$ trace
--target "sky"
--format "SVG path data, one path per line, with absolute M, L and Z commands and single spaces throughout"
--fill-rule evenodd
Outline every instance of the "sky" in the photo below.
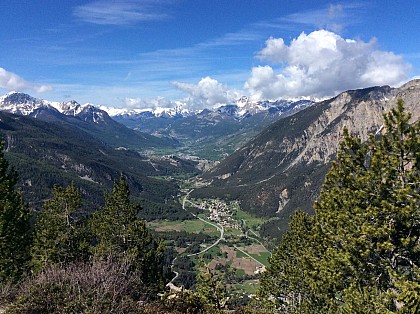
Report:
M 256 100 L 305 97 L 324 98 L 346 90 L 378 85 L 398 86 L 413 78 L 420 77 L 420 0 L 385 1 L 374 0 L 333 2 L 320 0 L 117 0 L 82 1 L 78 0 L 0 0 L 0 95 L 14 90 L 24 92 L 36 97 L 56 101 L 75 100 L 79 102 L 119 108 L 173 107 L 181 102 L 193 108 L 208 108 L 232 102 L 244 95 Z

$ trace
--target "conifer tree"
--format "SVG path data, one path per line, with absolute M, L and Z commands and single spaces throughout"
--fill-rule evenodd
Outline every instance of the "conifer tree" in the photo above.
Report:
M 311 235 L 314 224 L 313 216 L 298 210 L 291 219 L 290 226 L 290 231 L 284 235 L 278 247 L 270 259 L 270 266 L 262 275 L 260 282 L 260 288 L 257 294 L 264 300 L 276 295 L 273 311 L 276 307 L 279 309 L 286 309 L 286 303 L 288 312 L 293 312 L 293 310 L 302 309 L 308 306 L 312 308 L 316 302 L 316 298 L 307 287 L 306 279 L 311 268 L 308 264 L 307 258 L 313 254 L 312 235 Z M 270 308 L 272 302 L 268 302 L 265 305 Z
M 295 233 L 303 237 L 303 220 L 296 225 L 291 224 L 291 230 L 283 241 L 290 241 L 289 245 L 282 242 L 278 250 L 286 248 L 286 252 L 276 252 L 268 272 L 266 282 L 271 282 L 277 279 L 281 282 L 281 289 L 275 293 L 281 297 L 290 297 L 290 289 L 284 287 L 289 281 L 293 281 L 296 273 L 289 268 L 280 266 L 294 261 L 293 256 L 299 255 L 303 274 L 300 288 L 306 294 L 299 294 L 299 304 L 310 304 L 311 309 L 300 307 L 296 311 L 300 313 L 330 313 L 334 312 L 351 313 L 374 313 L 378 310 L 391 313 L 399 310 L 408 313 L 415 313 L 419 311 L 420 297 L 419 273 L 420 261 L 420 123 L 410 124 L 410 114 L 405 113 L 403 104 L 400 100 L 397 107 L 384 116 L 386 133 L 377 139 L 372 135 L 366 143 L 362 143 L 359 138 L 351 136 L 345 129 L 345 138 L 339 149 L 337 160 L 333 163 L 327 175 L 318 202 L 314 204 L 315 213 L 313 225 L 306 236 L 306 242 L 298 243 Z M 297 305 L 296 298 L 289 298 L 285 305 L 292 311 L 291 305 Z M 372 305 L 360 310 L 361 300 Z M 263 280 L 263 287 L 269 289 Z
M 201 299 L 203 304 L 211 310 L 221 311 L 226 308 L 226 302 L 229 300 L 223 276 L 226 275 L 216 271 L 212 271 L 206 264 L 205 266 L 205 270 L 200 272 L 197 276 L 197 282 L 195 286 L 196 295 Z
M 119 181 L 114 182 L 112 193 L 105 195 L 105 206 L 95 213 L 92 223 L 92 229 L 98 242 L 95 248 L 95 255 L 107 258 L 112 257 L 118 260 L 123 260 L 130 263 L 133 269 L 139 276 L 142 282 L 151 290 L 160 289 L 164 282 L 164 246 L 154 238 L 148 229 L 145 222 L 137 217 L 137 211 L 135 206 L 131 202 L 129 196 L 130 194 L 128 185 L 125 178 L 121 176 Z
M 30 258 L 29 250 L 32 238 L 30 222 L 31 217 L 29 208 L 24 203 L 21 194 L 14 189 L 18 179 L 17 172 L 9 167 L 9 163 L 4 159 L 4 141 L 0 141 L 0 283 L 11 280 L 15 281 L 20 279 L 28 269 L 28 262 Z
M 72 182 L 66 189 L 56 184 L 53 188 L 53 194 L 51 199 L 47 200 L 44 204 L 44 210 L 38 215 L 35 226 L 34 244 L 32 248 L 32 261 L 35 272 L 39 271 L 44 267 L 50 264 L 63 263 L 65 264 L 73 261 L 86 259 L 88 254 L 88 242 L 89 244 L 88 232 L 81 213 L 82 207 L 81 197 L 79 191 Z

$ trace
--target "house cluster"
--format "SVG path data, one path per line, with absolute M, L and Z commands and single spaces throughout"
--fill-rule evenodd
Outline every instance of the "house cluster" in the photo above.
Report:
M 199 206 L 200 209 L 205 210 L 210 212 L 208 219 L 221 225 L 226 228 L 239 229 L 241 228 L 237 221 L 232 218 L 232 212 L 229 205 L 222 201 L 215 199 L 210 200 L 203 200 Z

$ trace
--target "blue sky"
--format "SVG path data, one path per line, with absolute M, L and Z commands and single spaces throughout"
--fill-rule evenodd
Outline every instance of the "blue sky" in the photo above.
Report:
M 60 101 L 74 99 L 81 103 L 89 102 L 100 105 L 128 107 L 173 106 L 178 99 L 197 107 L 207 107 L 231 101 L 243 94 L 257 99 L 269 99 L 304 96 L 325 97 L 347 89 L 386 84 L 397 86 L 407 80 L 420 75 L 420 0 L 386 1 L 345 1 L 341 2 L 302 0 L 287 1 L 279 0 L 101 0 L 97 1 L 35 0 L 0 0 L 0 93 L 5 93 L 12 90 L 22 91 L 41 98 Z

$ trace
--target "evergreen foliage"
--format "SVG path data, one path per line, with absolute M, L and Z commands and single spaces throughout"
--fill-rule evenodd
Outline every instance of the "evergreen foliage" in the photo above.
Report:
M 145 209 L 150 212 L 149 207 L 153 207 L 165 214 L 173 216 L 183 212 L 181 207 L 175 198 L 179 191 L 179 187 L 176 181 L 168 178 L 179 174 L 194 172 L 194 163 L 178 159 L 176 163 L 171 160 L 154 159 L 153 162 L 136 151 L 115 149 L 80 129 L 66 123 L 48 122 L 26 116 L 17 117 L 12 114 L 0 111 L 0 137 L 6 137 L 9 149 L 5 154 L 9 163 L 15 168 L 19 175 L 18 187 L 21 188 L 26 202 L 30 204 L 31 208 L 42 209 L 43 200 L 50 198 L 51 190 L 55 184 L 65 187 L 74 182 L 84 196 L 84 201 L 91 214 L 103 205 L 103 190 L 112 189 L 114 180 L 119 178 L 121 173 L 127 174 L 127 180 L 130 185 L 131 195 L 134 201 L 144 204 Z M 168 176 L 165 181 L 155 176 Z
M 153 291 L 159 290 L 163 285 L 165 276 L 164 271 L 164 249 L 163 244 L 157 241 L 149 231 L 144 221 L 138 218 L 136 207 L 130 202 L 128 184 L 122 175 L 120 180 L 114 182 L 114 186 L 111 194 L 105 194 L 105 206 L 93 215 L 92 229 L 98 243 L 94 250 L 96 256 L 101 256 L 105 258 L 112 257 L 116 259 L 130 263 L 134 272 L 138 274 L 143 284 Z
M 9 281 L 17 281 L 23 276 L 28 269 L 28 262 L 30 258 L 29 249 L 31 244 L 32 238 L 30 221 L 31 217 L 30 210 L 24 203 L 21 194 L 14 189 L 18 179 L 17 173 L 14 169 L 10 169 L 9 164 L 4 157 L 4 141 L 0 141 L 0 284 Z
M 200 272 L 197 276 L 197 282 L 195 287 L 196 295 L 200 298 L 207 308 L 212 309 L 219 311 L 226 309 L 226 303 L 228 300 L 228 296 L 225 285 L 224 281 L 223 274 L 219 272 L 210 270 L 206 265 L 205 272 Z
M 89 241 L 89 234 L 82 212 L 82 204 L 79 190 L 72 184 L 65 188 L 55 184 L 52 198 L 48 200 L 44 203 L 44 210 L 38 215 L 35 226 L 34 244 L 32 248 L 32 262 L 35 273 L 39 271 L 47 265 L 59 263 L 64 264 L 74 261 L 87 259 L 88 255 Z
M 397 108 L 384 115 L 386 134 L 377 138 L 372 135 L 367 143 L 362 143 L 359 138 L 351 136 L 346 129 L 337 158 L 328 173 L 318 201 L 314 204 L 315 215 L 312 219 L 299 212 L 294 217 L 288 231 L 271 260 L 271 264 L 263 279 L 260 294 L 274 297 L 280 307 L 291 313 L 394 313 L 418 313 L 420 309 L 420 179 L 420 123 L 410 124 L 410 114 L 404 112 L 403 102 L 399 100 Z

